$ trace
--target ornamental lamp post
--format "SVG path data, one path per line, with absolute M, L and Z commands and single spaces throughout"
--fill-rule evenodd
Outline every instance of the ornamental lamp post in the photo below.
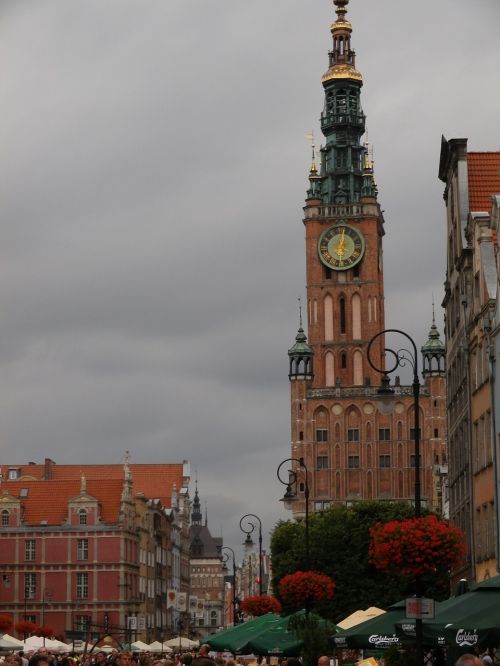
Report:
M 282 461 L 277 468 L 277 478 L 286 488 L 283 496 L 281 499 L 286 510 L 291 510 L 298 499 L 297 494 L 297 488 L 298 474 L 297 469 L 303 469 L 305 473 L 304 493 L 305 505 L 305 531 L 306 569 L 309 570 L 310 566 L 310 552 L 309 529 L 309 494 L 308 471 L 303 458 L 289 458 Z M 289 462 L 297 463 L 296 469 L 288 469 L 288 477 L 286 480 L 281 477 L 280 473 L 282 466 Z
M 239 523 L 241 531 L 247 535 L 243 544 L 246 553 L 249 553 L 253 550 L 254 544 L 253 540 L 251 536 L 258 525 L 259 555 L 259 594 L 263 595 L 263 568 L 262 545 L 262 521 L 257 515 L 249 513 L 245 515 L 241 518 Z M 253 519 L 257 521 L 257 524 L 253 522 L 248 519 Z
M 407 333 L 398 329 L 386 329 L 373 336 L 368 345 L 367 352 L 367 358 L 370 365 L 374 370 L 382 375 L 381 385 L 377 392 L 378 398 L 378 408 L 381 414 L 387 415 L 393 413 L 395 392 L 390 386 L 389 375 L 400 367 L 404 367 L 408 364 L 413 370 L 413 378 L 412 387 L 414 403 L 414 454 L 415 458 L 414 475 L 414 505 L 416 518 L 421 518 L 421 491 L 420 468 L 420 384 L 418 370 L 418 354 L 415 342 Z M 403 335 L 411 344 L 410 349 L 402 348 L 396 350 L 386 347 L 384 349 L 384 357 L 391 359 L 392 363 L 389 368 L 379 368 L 373 362 L 371 357 L 372 345 L 380 337 L 389 334 Z M 423 666 L 423 649 L 422 618 L 420 613 L 421 585 L 420 574 L 415 574 L 415 595 L 419 616 L 415 620 L 416 642 L 416 660 L 418 666 Z
M 233 625 L 238 624 L 238 614 L 236 609 L 237 605 L 236 588 L 236 565 L 235 554 L 234 550 L 230 547 L 226 546 L 220 546 L 219 551 L 223 567 L 222 572 L 227 574 L 228 570 L 227 564 L 231 556 L 232 560 L 232 595 L 233 617 Z

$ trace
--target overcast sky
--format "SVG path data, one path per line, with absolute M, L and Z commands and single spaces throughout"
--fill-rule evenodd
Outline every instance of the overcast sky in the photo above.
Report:
M 133 462 L 177 462 L 187 458 L 197 471 L 202 502 L 208 501 L 208 526 L 240 552 L 239 517 L 250 511 L 263 519 L 265 537 L 283 512 L 277 500 L 284 491 L 274 476 L 278 463 L 289 455 L 290 426 L 287 349 L 293 342 L 298 322 L 297 297 L 305 295 L 304 231 L 301 219 L 311 153 L 303 134 L 313 129 L 318 137 L 323 95 L 320 79 L 327 67 L 334 13 L 331 0 L 1 0 L 0 9 L 0 440 L 2 463 L 42 462 L 46 455 L 61 463 L 118 462 L 129 448 Z M 470 150 L 500 150 L 499 0 L 351 0 L 348 16 L 354 26 L 352 42 L 364 80 L 362 98 L 386 223 L 385 252 L 386 325 L 403 328 L 423 345 L 431 322 L 433 293 L 440 327 L 445 269 L 445 213 L 437 174 L 441 137 L 468 137 Z

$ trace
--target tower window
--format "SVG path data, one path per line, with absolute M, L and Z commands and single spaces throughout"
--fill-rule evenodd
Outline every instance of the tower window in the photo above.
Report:
M 354 278 L 359 278 L 360 274 L 360 267 L 358 263 L 352 270 L 353 279 Z
M 413 441 L 415 440 L 416 433 L 416 429 L 414 428 L 410 428 L 410 440 Z M 419 427 L 419 434 L 421 440 L 421 431 Z
M 353 442 L 359 442 L 359 429 L 357 428 L 349 428 L 347 432 L 348 436 L 348 441 Z
M 316 441 L 319 442 L 324 442 L 328 441 L 328 430 L 326 429 L 317 429 L 316 432 Z
M 341 298 L 339 303 L 340 307 L 340 333 L 345 335 L 346 331 L 346 316 L 345 299 Z
M 346 353 L 342 353 L 341 356 L 341 368 L 343 369 L 347 368 L 347 358 Z
M 325 266 L 324 267 L 324 274 L 325 280 L 331 280 L 332 278 L 332 269 Z
M 300 431 L 299 434 L 299 441 L 303 441 L 304 439 L 304 435 L 303 431 Z
M 318 470 L 323 469 L 328 469 L 328 456 L 317 456 L 316 461 L 316 467 Z
M 390 433 L 390 428 L 379 428 L 379 440 L 382 441 L 390 441 L 391 438 Z
M 351 455 L 353 456 L 348 456 L 348 468 L 351 469 L 358 469 L 360 465 L 359 462 L 359 456 L 357 455 Z
M 390 455 L 385 454 L 379 456 L 379 467 L 382 468 L 390 468 L 391 464 L 390 459 Z
M 437 428 L 435 428 L 434 431 L 434 437 L 437 438 L 439 437 L 439 432 Z

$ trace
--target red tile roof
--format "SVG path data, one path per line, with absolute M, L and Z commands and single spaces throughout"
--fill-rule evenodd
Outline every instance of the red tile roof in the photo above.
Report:
M 130 464 L 134 493 L 143 493 L 148 499 L 159 499 L 164 507 L 170 508 L 172 491 L 174 484 L 179 492 L 183 485 L 183 464 Z M 83 473 L 88 480 L 118 479 L 122 481 L 124 477 L 124 464 L 66 465 L 59 465 L 53 462 L 50 466 L 51 475 L 53 480 L 79 480 Z M 13 481 L 8 481 L 9 469 L 15 468 L 20 470 L 21 478 L 30 478 L 38 480 L 44 479 L 45 465 L 41 464 L 34 464 L 30 465 L 0 465 L 3 479 L 0 489 L 9 488 Z
M 80 478 L 69 480 L 29 481 L 25 480 L 3 483 L 0 489 L 0 494 L 6 493 L 20 499 L 24 509 L 24 523 L 31 525 L 37 525 L 46 520 L 48 525 L 60 525 L 66 521 L 68 513 L 68 500 L 80 495 Z M 86 480 L 86 493 L 99 501 L 101 520 L 107 524 L 115 524 L 118 520 L 123 485 L 123 481 L 119 479 L 109 479 L 106 483 L 96 480 Z M 27 490 L 27 496 L 20 497 L 21 488 Z
M 500 193 L 500 151 L 498 152 L 470 152 L 467 154 L 468 162 L 469 208 L 470 212 L 490 212 L 492 204 L 490 195 Z

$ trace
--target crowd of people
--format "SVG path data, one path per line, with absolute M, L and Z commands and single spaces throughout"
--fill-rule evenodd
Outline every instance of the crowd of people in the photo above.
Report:
M 211 656 L 209 644 L 203 644 L 196 654 L 189 652 L 178 654 L 159 655 L 146 652 L 141 653 L 113 650 L 109 652 L 99 650 L 78 655 L 74 653 L 64 654 L 53 654 L 43 646 L 33 653 L 15 652 L 7 655 L 0 659 L 1 666 L 267 666 L 266 658 L 260 656 L 250 660 L 230 655 L 220 656 Z M 480 654 L 463 654 L 457 661 L 455 666 L 491 666 L 494 662 L 487 650 Z M 302 660 L 292 657 L 282 662 L 281 666 L 302 666 Z M 329 656 L 323 655 L 318 658 L 317 666 L 331 666 L 332 662 Z

